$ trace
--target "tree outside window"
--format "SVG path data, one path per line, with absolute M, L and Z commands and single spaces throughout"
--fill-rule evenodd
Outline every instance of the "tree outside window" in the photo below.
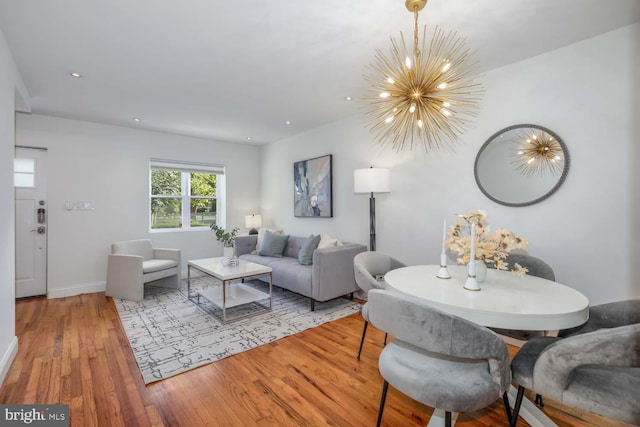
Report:
M 191 172 L 176 170 L 158 169 L 151 167 L 150 219 L 151 229 L 176 229 L 209 228 L 210 224 L 216 224 L 217 208 L 217 186 L 218 180 L 216 174 L 203 172 Z
M 190 173 L 190 214 L 191 212 L 190 223 L 191 227 L 208 227 L 212 224 L 216 224 L 217 199 L 216 186 L 217 176 L 214 174 L 200 173 Z

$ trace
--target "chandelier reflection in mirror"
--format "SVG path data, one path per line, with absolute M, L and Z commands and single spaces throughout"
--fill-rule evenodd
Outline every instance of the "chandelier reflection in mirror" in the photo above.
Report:
M 390 144 L 397 151 L 422 147 L 426 152 L 447 145 L 452 145 L 465 130 L 466 123 L 477 115 L 478 103 L 483 91 L 482 86 L 469 77 L 477 64 L 469 61 L 471 54 L 465 46 L 465 40 L 450 32 L 446 34 L 436 27 L 427 52 L 426 48 L 426 25 L 423 34 L 421 49 L 418 48 L 418 11 L 424 7 L 428 0 L 406 0 L 405 4 L 408 10 L 414 13 L 414 48 L 412 53 L 408 54 L 403 33 L 399 42 L 391 38 L 392 47 L 390 58 L 377 49 L 375 54 L 376 63 L 370 67 L 375 75 L 364 77 L 371 85 L 369 90 L 372 95 L 367 98 L 372 104 L 367 112 L 371 130 L 376 133 L 376 141 L 382 145 Z
M 561 173 L 564 167 L 563 151 L 561 146 L 557 140 L 550 134 L 539 129 L 530 128 L 520 133 L 516 136 L 512 165 L 524 175 L 530 175 L 535 174 L 541 176 L 548 174 L 555 176 Z

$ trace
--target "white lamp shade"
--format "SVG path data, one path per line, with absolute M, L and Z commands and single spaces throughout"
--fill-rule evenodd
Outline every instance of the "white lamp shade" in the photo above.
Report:
M 390 173 L 389 169 L 383 168 L 367 168 L 365 169 L 360 169 L 354 170 L 354 193 L 381 193 L 390 192 Z
M 254 215 L 249 215 L 245 216 L 245 224 L 246 228 L 248 228 L 253 229 L 262 227 L 262 219 L 261 215 L 252 214 Z

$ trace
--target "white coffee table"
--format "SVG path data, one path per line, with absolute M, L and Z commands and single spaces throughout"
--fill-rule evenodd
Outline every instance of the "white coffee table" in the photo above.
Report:
M 226 309 L 232 307 L 255 302 L 269 298 L 269 310 L 272 310 L 272 271 L 270 267 L 242 260 L 235 266 L 223 265 L 223 257 L 216 257 L 188 261 L 188 299 L 198 304 L 201 296 L 223 310 L 223 322 L 226 322 Z M 213 286 L 197 290 L 193 297 L 191 290 L 191 269 L 195 269 L 222 282 L 222 286 Z M 237 281 L 241 279 L 269 275 L 269 289 L 268 293 L 250 287 Z

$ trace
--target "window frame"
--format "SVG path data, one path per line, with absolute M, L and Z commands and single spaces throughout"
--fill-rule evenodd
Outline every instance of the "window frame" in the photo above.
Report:
M 226 221 L 225 214 L 226 199 L 224 166 L 216 164 L 177 161 L 151 158 L 149 163 L 148 216 L 150 233 L 167 232 L 196 231 L 210 231 L 209 225 L 199 226 L 191 226 L 191 200 L 196 199 L 216 200 L 216 225 L 223 227 Z M 154 198 L 181 199 L 181 227 L 167 228 L 152 228 L 152 201 Z M 178 172 L 180 173 L 181 194 L 163 195 L 165 194 L 156 195 L 152 194 L 152 175 L 154 170 L 166 170 Z M 191 173 L 199 173 L 216 175 L 216 196 L 207 196 L 191 195 Z
M 36 160 L 28 157 L 14 157 L 13 164 L 13 168 L 14 188 L 35 188 L 36 174 L 35 168 L 36 166 L 35 161 Z M 20 167 L 20 163 L 25 161 L 30 164 L 28 170 L 24 170 Z M 23 179 L 17 178 L 19 177 L 25 178 L 28 177 L 28 185 L 24 185 L 26 184 Z

